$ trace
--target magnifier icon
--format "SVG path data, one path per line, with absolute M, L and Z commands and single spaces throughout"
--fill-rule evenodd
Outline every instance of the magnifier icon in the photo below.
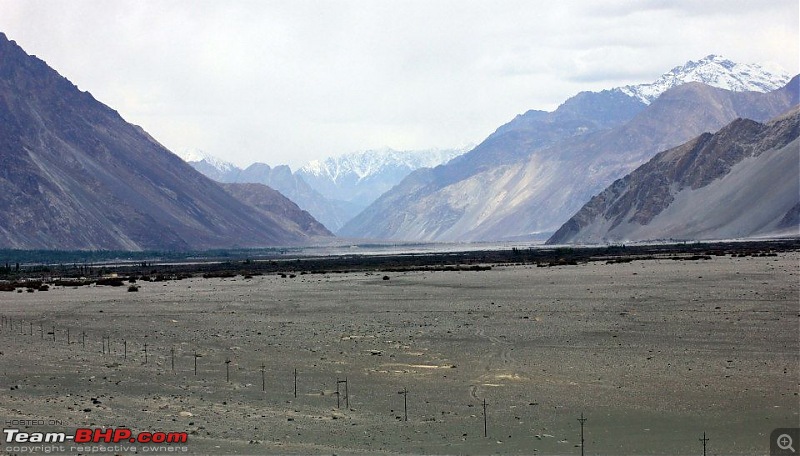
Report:
M 797 451 L 793 447 L 793 441 L 790 435 L 786 434 L 781 434 L 777 439 L 776 443 L 779 449 L 784 450 L 791 450 L 793 453 Z

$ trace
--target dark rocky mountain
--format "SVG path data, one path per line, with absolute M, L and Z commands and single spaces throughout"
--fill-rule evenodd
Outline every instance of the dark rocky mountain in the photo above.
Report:
M 306 243 L 315 235 L 327 233 L 309 223 L 304 213 L 290 210 L 290 202 L 276 203 L 288 218 L 280 221 L 240 201 L 167 150 L 139 127 L 129 124 L 116 112 L 80 90 L 38 58 L 29 55 L 0 33 L 0 193 L 0 248 L 31 249 L 115 249 L 128 250 L 157 249 L 180 250 L 237 247 L 255 247 Z
M 242 170 L 228 182 L 249 183 L 262 183 L 279 191 L 288 198 L 295 202 L 303 209 L 309 212 L 327 228 L 333 231 L 337 230 L 348 220 L 357 214 L 359 208 L 349 203 L 324 196 L 320 192 L 313 188 L 297 173 L 293 173 L 289 166 L 283 165 L 272 167 L 263 163 L 254 163 Z
M 294 232 L 298 231 L 313 236 L 331 236 L 330 231 L 307 212 L 299 208 L 297 204 L 285 197 L 279 192 L 265 185 L 256 183 L 226 183 L 221 185 L 226 191 L 240 201 L 256 209 L 263 217 L 272 221 L 275 228 L 272 228 L 277 237 L 281 229 L 285 231 Z
M 578 243 L 583 244 L 610 243 L 626 241 L 723 239 L 775 235 L 800 235 L 800 109 L 796 108 L 789 113 L 766 124 L 739 118 L 714 134 L 705 133 L 682 145 L 659 154 L 591 199 L 548 240 L 548 244 Z
M 340 230 L 339 235 L 404 240 L 451 241 L 476 241 L 547 238 L 587 201 L 610 183 L 628 173 L 660 151 L 678 145 L 703 132 L 717 130 L 739 116 L 762 121 L 782 113 L 798 102 L 798 82 L 796 78 L 783 88 L 769 93 L 728 91 L 699 83 L 684 84 L 670 89 L 648 105 L 617 90 L 577 95 L 551 114 L 531 111 L 500 128 L 472 151 L 443 166 L 414 173 L 384 195 Z

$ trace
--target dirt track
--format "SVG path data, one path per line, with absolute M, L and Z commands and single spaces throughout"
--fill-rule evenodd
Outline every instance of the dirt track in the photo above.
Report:
M 701 454 L 700 436 L 706 431 L 710 454 L 768 453 L 768 435 L 775 427 L 798 426 L 800 366 L 800 252 L 789 252 L 776 257 L 718 258 L 690 261 L 654 260 L 615 264 L 594 263 L 560 267 L 496 266 L 486 271 L 424 271 L 381 273 L 240 277 L 140 283 L 139 293 L 127 293 L 125 287 L 55 287 L 43 293 L 1 293 L 0 386 L 7 392 L 0 404 L 1 418 L 59 420 L 60 426 L 29 426 L 27 431 L 66 431 L 85 426 L 129 427 L 137 431 L 189 431 L 188 450 L 195 453 L 317 453 L 580 454 L 578 417 L 586 415 L 586 454 Z M 340 395 L 341 408 L 337 408 L 336 380 L 347 378 L 349 398 Z M 482 400 L 487 400 L 489 438 L 484 438 Z M 403 421 L 403 387 L 408 388 L 408 422 Z M 103 336 L 109 337 L 111 353 L 104 354 Z M 298 372 L 298 396 L 293 395 L 295 367 Z M 199 355 L 197 376 L 193 367 L 195 350 Z M 267 391 L 262 393 L 261 363 Z

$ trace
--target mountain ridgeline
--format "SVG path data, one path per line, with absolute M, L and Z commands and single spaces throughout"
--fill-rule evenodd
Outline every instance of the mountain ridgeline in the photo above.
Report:
M 339 235 L 384 239 L 428 241 L 472 241 L 546 239 L 590 199 L 611 183 L 627 174 L 659 152 L 681 144 L 702 133 L 716 131 L 738 117 L 764 121 L 787 111 L 798 103 L 798 80 L 780 77 L 783 86 L 769 92 L 737 91 L 714 87 L 701 82 L 675 83 L 650 101 L 617 89 L 594 93 L 584 92 L 568 100 L 552 113 L 531 110 L 501 127 L 473 150 L 438 168 L 414 172 L 340 229 Z M 719 75 L 716 80 L 729 80 Z M 694 65 L 692 74 L 700 70 Z
M 502 126 L 471 150 L 372 151 L 312 162 L 298 170 L 256 163 L 244 169 L 205 156 L 186 163 L 134 125 L 0 34 L 0 248 L 81 250 L 200 250 L 218 248 L 250 248 L 328 242 L 331 228 L 344 237 L 415 241 L 479 241 L 548 239 L 552 243 L 596 243 L 651 239 L 700 239 L 797 234 L 800 211 L 798 199 L 798 78 L 772 74 L 758 66 L 736 64 L 715 55 L 673 69 L 653 83 L 577 94 L 552 112 L 530 110 Z
M 659 152 L 678 145 L 703 132 L 715 131 L 738 117 L 765 121 L 798 103 L 797 80 L 790 82 L 787 74 L 773 74 L 758 65 L 735 63 L 713 54 L 672 69 L 653 82 L 595 92 L 581 92 L 551 112 L 531 110 L 504 124 L 473 150 L 452 159 L 429 163 L 425 166 L 404 166 L 391 150 L 312 162 L 291 175 L 287 167 L 266 168 L 271 171 L 259 179 L 250 172 L 219 163 L 190 162 L 199 169 L 218 180 L 263 182 L 275 186 L 344 237 L 417 241 L 474 241 L 546 239 L 594 195 Z M 280 168 L 285 168 L 281 184 L 273 175 Z
M 0 248 L 29 249 L 187 250 L 303 244 L 331 233 L 284 196 L 264 190 L 249 189 L 246 200 L 253 200 L 252 193 L 268 194 L 274 203 L 267 209 L 259 199 L 259 209 L 242 201 L 192 168 L 157 142 L 139 127 L 129 124 L 116 112 L 80 90 L 38 58 L 29 55 L 0 32 L 0 191 L 3 195 L 0 205 Z
M 444 163 L 467 151 L 463 149 L 454 149 L 414 151 L 396 151 L 389 148 L 348 154 L 323 160 L 314 160 L 294 172 L 286 165 L 270 166 L 263 163 L 255 163 L 243 169 L 206 154 L 186 151 L 182 154 L 184 159 L 196 169 L 216 181 L 226 183 L 261 183 L 274 188 L 306 210 L 329 229 L 335 232 L 383 193 L 390 189 L 413 171 L 425 167 L 431 167 Z

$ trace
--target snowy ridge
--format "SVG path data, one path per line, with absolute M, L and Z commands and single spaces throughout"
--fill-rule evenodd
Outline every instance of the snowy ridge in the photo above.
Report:
M 782 87 L 791 79 L 791 75 L 777 65 L 744 64 L 736 63 L 717 55 L 710 55 L 697 61 L 690 61 L 683 65 L 674 68 L 652 83 L 625 86 L 615 89 L 640 100 L 645 104 L 649 104 L 668 89 L 689 82 L 701 82 L 711 86 L 736 92 L 751 91 L 766 93 Z
M 434 167 L 447 162 L 453 158 L 468 151 L 471 147 L 458 149 L 437 149 L 417 151 L 399 151 L 388 148 L 347 154 L 336 157 L 330 157 L 323 160 L 312 160 L 299 170 L 303 173 L 327 179 L 337 182 L 346 176 L 351 177 L 355 176 L 359 180 L 374 176 L 391 169 L 406 169 L 410 171 L 420 168 Z
M 200 162 L 204 162 L 212 167 L 221 173 L 225 173 L 233 170 L 237 168 L 234 164 L 220 159 L 199 149 L 189 150 L 191 149 L 184 149 L 176 154 L 187 163 Z

